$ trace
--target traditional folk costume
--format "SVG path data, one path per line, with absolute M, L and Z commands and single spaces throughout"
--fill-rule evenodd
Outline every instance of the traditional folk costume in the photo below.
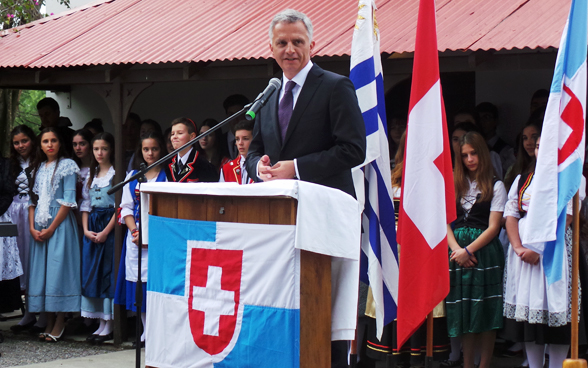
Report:
M 503 298 L 503 279 L 504 257 L 501 243 L 497 236 L 482 248 L 474 253 L 478 263 L 474 267 L 463 268 L 455 262 L 450 262 L 450 291 L 446 299 L 448 331 L 450 337 L 455 337 L 469 333 L 479 333 L 502 328 L 503 324 L 502 312 Z M 477 188 L 477 181 L 469 181 L 469 191 L 461 198 L 457 208 L 457 219 L 455 223 L 454 235 L 457 242 L 462 248 L 467 246 L 475 240 L 488 228 L 490 212 L 503 212 L 507 196 L 505 188 L 501 181 L 496 181 L 493 186 L 493 195 L 491 201 L 480 202 L 481 191 Z
M 365 314 L 369 317 L 368 321 L 366 345 L 366 355 L 373 360 L 386 361 L 388 355 L 393 355 L 395 367 L 401 367 L 420 366 L 424 365 L 426 353 L 426 334 L 427 336 L 426 323 L 422 324 L 402 347 L 397 347 L 397 321 L 395 320 L 384 327 L 381 339 L 377 339 L 375 304 L 370 290 Z M 433 313 L 434 318 L 433 323 L 433 356 L 436 361 L 448 359 L 450 344 L 447 332 L 447 322 L 445 316 L 445 312 L 444 303 L 442 302 L 434 308 Z M 396 221 L 398 221 L 399 204 L 402 190 L 398 187 L 393 187 L 393 198 L 395 211 Z M 398 252 L 402 246 L 398 243 Z
M 136 285 L 138 278 L 138 246 L 132 242 L 133 237 L 130 231 L 127 231 L 125 242 L 122 251 L 117 282 L 115 301 L 116 304 L 125 305 L 127 310 L 136 312 L 135 295 Z M 140 216 L 140 184 L 136 179 L 126 184 L 123 190 L 121 202 L 121 219 L 129 215 L 134 217 L 137 228 L 139 228 Z M 141 256 L 141 273 L 143 300 L 141 312 L 146 312 L 146 292 L 147 274 L 148 252 L 148 248 L 143 248 Z M 161 170 L 158 176 L 147 181 L 150 182 L 166 182 L 166 174 L 164 170 Z M 138 172 L 132 171 L 127 177 L 127 179 Z
M 76 189 L 76 202 L 78 207 L 75 212 L 78 223 L 78 229 L 81 234 L 83 238 L 83 229 L 81 212 L 82 203 L 84 199 L 83 194 L 84 187 L 87 186 L 87 182 L 89 178 L 90 172 L 90 167 L 84 167 L 79 169 L 80 170 L 77 176 Z M 84 243 L 80 240 L 80 244 Z
M 566 345 L 570 344 L 571 300 L 571 259 L 572 237 L 571 227 L 567 227 L 565 236 L 566 252 L 562 266 L 563 272 L 561 284 L 548 286 L 543 267 L 543 255 L 541 255 L 538 264 L 534 265 L 522 261 L 513 248 L 509 246 L 506 264 L 504 290 L 505 295 L 504 308 L 505 324 L 504 337 L 517 342 L 534 342 L 538 344 L 557 344 Z M 524 234 L 527 230 L 527 212 L 533 185 L 533 173 L 523 176 L 519 175 L 514 181 L 508 196 L 504 216 L 511 216 L 519 219 L 518 225 L 520 234 Z M 585 330 L 580 323 L 579 344 L 586 342 Z M 572 215 L 572 200 L 567 207 L 567 214 Z M 581 287 L 579 286 L 580 300 L 581 298 Z
M 11 218 L 13 223 L 17 225 L 18 229 L 18 235 L 16 239 L 20 259 L 23 271 L 23 273 L 20 277 L 20 289 L 25 291 L 29 272 L 28 266 L 29 264 L 29 247 L 30 243 L 29 216 L 28 210 L 29 206 L 29 183 L 27 175 L 25 171 L 29 166 L 29 159 L 25 160 L 19 157 L 21 171 L 12 175 L 16 175 L 15 182 L 16 192 L 8 209 L 8 213 Z
M 253 183 L 253 179 L 249 178 L 248 174 L 245 168 L 245 157 L 239 154 L 239 157 L 224 164 L 221 169 L 220 182 L 236 182 L 239 184 L 246 184 Z M 245 178 L 245 182 L 243 182 L 243 178 Z
M 20 287 L 19 276 L 23 275 L 23 270 L 19 254 L 16 237 L 0 237 L 0 313 L 8 313 L 21 308 L 22 304 L 20 296 Z M 14 181 L 9 178 L 10 164 L 8 159 L 1 158 L 0 161 L 0 173 L 5 179 L 0 182 L 0 222 L 12 222 L 11 214 L 8 210 L 11 205 L 15 191 Z
M 75 312 L 80 311 L 81 294 L 81 275 L 80 262 L 81 258 L 77 225 L 74 213 L 70 211 L 48 240 L 41 242 L 36 242 L 31 236 L 30 251 L 30 275 L 27 290 L 27 308 L 29 312 Z M 31 201 L 29 206 L 35 206 L 34 221 L 34 228 L 39 231 L 49 227 L 62 205 L 76 209 L 76 178 L 79 168 L 73 160 L 63 158 L 49 163 L 45 162 L 40 165 L 32 191 L 38 196 L 36 205 Z
M 180 158 L 179 155 L 175 156 L 168 165 L 164 167 L 168 182 L 218 182 L 219 176 L 216 168 L 206 160 L 203 154 L 192 147 L 187 154 Z
M 82 295 L 81 316 L 88 318 L 97 318 L 108 321 L 113 319 L 114 315 L 113 309 L 113 302 L 115 290 L 114 255 L 114 231 L 110 231 L 104 243 L 96 243 L 84 236 L 82 254 Z M 115 194 L 110 195 L 106 192 L 112 188 L 112 183 L 115 173 L 115 169 L 111 166 L 104 177 L 93 177 L 90 188 L 86 185 L 82 188 L 83 197 L 80 212 L 89 212 L 88 219 L 88 230 L 97 233 L 103 231 L 111 220 L 115 212 Z

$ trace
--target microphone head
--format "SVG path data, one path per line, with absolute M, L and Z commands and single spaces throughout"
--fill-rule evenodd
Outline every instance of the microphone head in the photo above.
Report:
M 246 111 L 245 117 L 247 121 L 249 121 L 254 120 L 256 116 L 255 112 L 254 112 L 250 110 L 247 113 Z
M 280 79 L 276 78 L 272 78 L 269 83 L 270 85 L 274 85 L 276 89 L 280 89 L 282 84 Z

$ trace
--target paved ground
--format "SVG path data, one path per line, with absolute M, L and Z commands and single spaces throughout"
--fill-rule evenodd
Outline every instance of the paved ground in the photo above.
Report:
M 68 324 L 65 334 L 65 339 L 55 344 L 40 342 L 33 336 L 26 333 L 15 335 L 8 329 L 19 320 L 15 314 L 9 320 L 0 322 L 0 329 L 3 333 L 5 338 L 4 342 L 0 344 L 0 367 L 7 367 L 55 368 L 59 367 L 64 368 L 82 367 L 87 368 L 135 368 L 135 350 L 131 350 L 131 343 L 127 342 L 118 347 L 113 345 L 112 340 L 100 346 L 92 346 L 84 341 L 88 333 L 79 332 L 79 324 L 74 320 Z M 500 356 L 504 348 L 499 343 L 496 347 L 492 366 L 501 368 L 516 367 L 523 361 L 523 357 L 505 358 Z M 378 363 L 375 368 L 387 368 L 384 363 Z M 144 368 L 144 351 L 141 360 Z M 439 367 L 437 362 L 434 367 Z
M 10 331 L 10 326 L 16 324 L 20 318 L 16 314 L 4 315 L 10 319 L 0 322 L 0 330 L 4 337 L 4 342 L 0 344 L 0 367 L 86 367 L 97 368 L 106 367 L 110 368 L 127 367 L 135 367 L 135 351 L 131 349 L 131 343 L 127 342 L 120 346 L 114 346 L 112 341 L 107 342 L 100 346 L 94 346 L 87 343 L 84 339 L 90 334 L 84 331 L 79 320 L 69 321 L 64 332 L 64 340 L 57 343 L 39 342 L 36 337 L 24 332 L 16 335 Z

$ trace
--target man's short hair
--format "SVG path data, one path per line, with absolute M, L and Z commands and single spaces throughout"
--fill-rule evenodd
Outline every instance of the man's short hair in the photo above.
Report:
M 253 131 L 254 127 L 254 121 L 242 120 L 241 119 L 235 126 L 233 130 L 233 133 L 235 133 L 239 130 L 244 130 Z
M 138 127 L 142 121 L 139 115 L 135 113 L 131 112 L 130 112 L 127 117 L 127 120 L 132 120 L 130 121 L 134 122 Z
M 478 104 L 475 109 L 478 113 L 479 114 L 486 113 L 490 113 L 496 121 L 498 118 L 498 108 L 493 104 L 489 102 L 483 102 L 479 104 Z
M 549 96 L 549 91 L 546 89 L 537 89 L 532 96 L 532 101 L 533 99 L 544 98 L 548 98 Z
M 313 34 L 313 28 L 312 23 L 309 17 L 303 13 L 292 9 L 285 9 L 274 16 L 270 24 L 269 29 L 269 33 L 270 43 L 273 39 L 273 30 L 276 24 L 284 22 L 285 23 L 295 23 L 301 20 L 306 27 L 309 40 L 309 42 L 312 42 Z
M 228 111 L 229 107 L 234 106 L 239 106 L 243 107 L 248 104 L 250 103 L 249 99 L 245 96 L 241 94 L 234 94 L 229 96 L 225 99 L 223 103 L 223 107 L 226 113 Z
M 60 110 L 59 104 L 58 104 L 56 100 L 50 97 L 48 97 L 41 99 L 37 104 L 36 108 L 38 109 L 36 110 L 40 110 L 43 108 L 48 107 L 52 109 L 54 111 L 59 112 Z

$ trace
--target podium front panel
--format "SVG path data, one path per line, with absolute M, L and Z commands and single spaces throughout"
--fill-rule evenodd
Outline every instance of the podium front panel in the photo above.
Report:
M 159 193 L 146 193 L 150 195 L 149 206 L 149 213 L 156 216 L 188 220 L 280 225 L 296 225 L 297 201 L 290 197 L 275 197 L 217 196 Z M 300 255 L 300 368 L 314 368 L 331 367 L 331 260 L 328 256 L 301 250 Z

